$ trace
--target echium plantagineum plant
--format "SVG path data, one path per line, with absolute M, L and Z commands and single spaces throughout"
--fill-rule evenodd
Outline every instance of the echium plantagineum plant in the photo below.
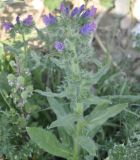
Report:
M 8 32 L 14 40 L 13 44 L 15 45 L 15 48 L 13 48 L 7 45 L 8 51 L 9 49 L 12 55 L 10 56 L 15 58 L 13 60 L 11 57 L 10 65 L 12 69 L 12 73 L 11 73 L 7 76 L 8 82 L 11 88 L 11 92 L 10 96 L 13 100 L 13 102 L 17 107 L 20 111 L 24 118 L 25 114 L 25 109 L 24 107 L 27 102 L 27 99 L 32 96 L 33 88 L 31 81 L 31 75 L 28 62 L 27 47 L 27 43 L 25 37 L 26 34 L 30 33 L 31 28 L 33 25 L 33 17 L 30 15 L 28 15 L 24 20 L 20 20 L 20 18 L 18 15 L 16 18 L 16 22 L 17 23 L 13 24 L 9 22 L 5 22 L 3 25 L 4 29 Z M 16 42 L 17 36 L 20 36 L 21 41 L 17 40 Z
M 56 17 L 52 14 L 46 15 L 43 16 L 43 21 L 46 26 L 43 30 L 36 29 L 40 38 L 46 42 L 49 60 L 53 65 L 61 70 L 61 79 L 60 84 L 54 92 L 48 85 L 46 91 L 36 90 L 34 91 L 43 96 L 46 96 L 50 106 L 50 108 L 56 115 L 56 120 L 51 123 L 50 126 L 47 126 L 47 130 L 37 127 L 28 127 L 27 131 L 32 140 L 40 146 L 43 149 L 52 155 L 64 158 L 68 160 L 87 160 L 92 159 L 97 156 L 98 146 L 94 140 L 95 136 L 104 123 L 110 118 L 113 117 L 122 111 L 127 105 L 126 103 L 113 105 L 112 101 L 96 95 L 94 87 L 98 82 L 109 70 L 111 63 L 111 59 L 107 51 L 105 54 L 105 59 L 103 63 L 99 62 L 95 56 L 94 49 L 90 43 L 92 36 L 96 31 L 96 24 L 93 20 L 97 9 L 94 6 L 87 10 L 84 5 L 77 7 L 70 11 L 70 7 L 63 4 L 61 4 L 60 10 L 61 14 Z M 89 64 L 97 67 L 97 71 L 89 69 Z
M 15 23 L 7 22 L 4 23 L 3 26 L 10 38 L 6 42 L 2 42 L 5 48 L 4 56 L 9 58 L 6 62 L 0 69 L 0 75 L 5 75 L 0 77 L 0 82 L 4 77 L 5 79 L 1 82 L 5 81 L 0 87 L 0 119 L 1 123 L 0 128 L 0 144 L 4 144 L 0 148 L 0 157 L 4 157 L 6 159 L 15 160 L 19 160 L 23 159 L 26 160 L 33 156 L 34 157 L 41 155 L 35 145 L 33 146 L 27 135 L 25 131 L 26 126 L 31 123 L 31 115 L 37 108 L 32 97 L 33 95 L 33 86 L 32 71 L 30 67 L 31 61 L 29 54 L 29 49 L 27 36 L 30 34 L 32 29 L 34 25 L 33 18 L 30 14 L 24 19 L 22 21 L 21 17 L 17 16 L 15 20 Z

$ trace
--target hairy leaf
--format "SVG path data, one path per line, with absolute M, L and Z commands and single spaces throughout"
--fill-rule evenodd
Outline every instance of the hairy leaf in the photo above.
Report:
M 36 92 L 43 96 L 50 97 L 56 97 L 61 98 L 66 97 L 64 93 L 53 93 L 48 91 L 44 92 L 46 91 L 36 90 L 34 91 Z
M 72 127 L 73 123 L 76 121 L 78 117 L 74 114 L 70 114 L 65 116 L 64 116 L 51 123 L 50 128 L 59 127 L 64 127 L 67 126 L 65 127 L 70 126 Z
M 67 106 L 63 103 L 62 103 L 58 100 L 55 98 L 47 97 L 49 98 L 47 98 L 50 105 L 50 107 L 56 115 L 58 118 L 66 115 L 67 113 L 67 107 L 66 109 Z
M 96 129 L 100 127 L 102 125 L 110 118 L 115 116 L 125 109 L 125 108 L 129 105 L 125 103 L 123 104 L 119 104 L 109 107 L 102 107 L 102 106 L 100 107 L 95 109 L 95 112 L 93 109 L 93 111 L 88 118 L 90 117 L 90 120 L 88 120 L 88 125 L 87 123 L 89 130 L 90 131 L 95 130 L 96 133 Z
M 90 154 L 90 155 L 95 156 L 96 155 L 97 147 L 97 146 L 94 142 L 90 137 L 82 136 L 81 137 L 77 137 L 79 138 L 77 139 L 80 146 Z
M 93 75 L 93 81 L 92 79 L 93 83 L 93 84 L 97 84 L 100 79 L 104 76 L 105 76 L 108 71 L 109 71 L 111 63 L 111 60 L 110 55 L 107 55 L 106 60 L 106 64 L 99 69 L 98 72 Z M 108 54 L 108 53 L 107 52 L 107 54 Z
M 51 131 L 47 131 L 41 128 L 31 127 L 32 128 L 27 128 L 27 131 L 32 140 L 41 148 L 48 152 L 49 153 L 56 156 L 66 158 L 66 160 L 69 156 L 70 158 L 70 153 L 69 149 L 65 147 L 60 143 L 56 137 Z

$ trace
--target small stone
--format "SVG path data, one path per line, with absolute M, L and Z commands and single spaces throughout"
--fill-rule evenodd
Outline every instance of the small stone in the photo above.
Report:
M 140 0 L 135 0 L 133 11 L 133 15 L 139 22 L 140 20 Z
M 136 35 L 140 34 L 140 23 L 137 23 L 133 29 L 131 31 L 132 34 Z
M 136 70 L 134 72 L 134 73 L 136 76 L 140 76 L 140 67 L 136 68 Z
M 128 38 L 126 37 L 124 38 L 123 38 L 121 42 L 121 46 L 125 49 L 127 47 L 128 43 Z
M 131 26 L 132 20 L 130 16 L 128 15 L 126 16 L 121 20 L 120 24 L 120 28 L 123 30 L 128 30 Z
M 116 0 L 115 2 L 115 6 L 116 6 L 114 10 L 114 13 L 118 15 L 123 16 L 127 15 L 129 11 L 130 1 L 131 0 Z

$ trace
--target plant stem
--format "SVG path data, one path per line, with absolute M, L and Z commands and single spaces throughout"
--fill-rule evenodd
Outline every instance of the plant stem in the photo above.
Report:
M 24 44 L 24 53 L 27 54 L 27 51 L 26 42 L 25 38 L 24 33 L 21 33 Z
M 77 106 L 76 106 L 79 119 L 78 120 L 76 126 L 76 133 L 74 139 L 74 145 L 73 156 L 73 160 L 79 160 L 79 153 L 80 147 L 79 149 L 78 139 L 81 134 L 82 129 L 83 125 L 82 118 L 83 120 L 83 107 L 81 103 L 77 103 Z
M 73 156 L 73 160 L 79 160 L 79 149 L 77 139 L 80 134 L 81 127 L 80 126 L 80 122 L 77 122 L 76 131 L 76 137 L 74 137 L 74 147 Z
M 76 87 L 73 88 L 73 96 L 72 100 L 74 103 L 74 105 L 72 105 L 77 107 L 72 108 L 73 110 L 73 112 L 75 112 L 79 118 L 78 118 L 75 131 L 75 134 L 73 138 L 73 153 L 72 160 L 80 160 L 79 154 L 80 150 L 79 143 L 78 144 L 78 139 L 81 134 L 82 127 L 81 120 L 82 116 L 83 118 L 83 106 L 82 104 L 78 102 L 78 100 L 81 94 L 80 91 L 80 84 L 81 86 L 80 79 L 81 81 L 80 76 L 81 76 L 80 72 L 80 68 L 78 60 L 78 56 L 75 48 L 75 42 L 74 44 L 70 42 L 69 43 L 71 50 L 72 55 L 71 55 L 70 59 L 70 63 L 67 63 L 66 65 L 68 69 L 67 71 L 66 69 L 67 74 L 69 75 L 69 74 L 73 76 L 72 80 L 71 80 L 73 84 L 76 84 Z M 66 56 L 68 55 L 64 56 L 67 58 Z

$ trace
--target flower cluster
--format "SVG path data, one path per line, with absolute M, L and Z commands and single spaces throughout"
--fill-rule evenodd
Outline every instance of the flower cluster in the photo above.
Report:
M 97 9 L 97 7 L 96 9 L 93 5 L 91 8 L 91 9 L 86 10 L 82 15 L 83 18 L 89 18 L 95 16 Z
M 71 12 L 70 10 L 70 6 L 65 6 L 63 2 L 62 4 L 61 2 L 60 9 L 61 14 L 70 18 L 72 18 L 78 16 L 82 19 L 84 20 L 85 19 L 90 19 L 90 18 L 95 16 L 97 10 L 98 9 L 93 6 L 89 9 L 86 10 L 85 6 L 84 4 L 79 7 L 75 7 Z M 96 25 L 94 21 L 93 22 L 87 23 L 80 27 L 82 28 L 79 29 L 79 33 L 84 36 L 86 36 L 91 33 L 96 31 Z M 44 15 L 43 17 L 43 21 L 46 26 L 52 25 L 56 24 L 57 20 L 57 19 L 54 15 L 50 14 L 48 15 Z M 62 52 L 64 49 L 65 48 L 63 43 L 59 41 L 56 41 L 54 45 L 54 47 L 58 52 Z
M 64 49 L 64 44 L 62 42 L 56 41 L 54 46 L 55 48 L 58 52 L 62 52 Z
M 85 7 L 84 3 L 83 5 L 82 5 L 79 7 L 75 7 L 71 12 L 70 16 L 73 17 L 79 15 L 83 18 L 89 18 L 95 16 L 97 10 L 98 9 L 93 6 L 89 9 L 86 10 Z M 60 7 L 60 10 L 62 14 L 69 15 L 70 11 L 70 7 L 68 6 L 64 7 L 66 6 L 62 3 Z
M 65 7 L 64 3 L 61 3 L 60 8 L 61 13 L 63 13 L 65 15 L 69 15 L 70 10 L 70 6 L 69 5 Z
M 51 14 L 47 15 L 49 16 L 44 15 L 43 17 L 43 21 L 46 26 L 51 25 L 56 23 L 56 17 Z
M 21 21 L 19 16 L 16 17 L 16 24 L 21 24 L 21 23 L 26 26 L 28 26 L 28 27 L 33 25 L 33 19 L 32 15 L 28 15 L 23 21 Z M 3 25 L 4 29 L 7 31 L 9 31 L 14 28 L 14 24 L 13 24 L 10 22 L 5 22 Z
M 13 28 L 13 24 L 9 22 L 5 22 L 3 25 L 4 29 L 7 31 L 11 30 Z
M 26 26 L 31 26 L 33 23 L 33 19 L 32 15 L 28 15 L 28 17 L 23 20 L 23 24 Z
M 95 22 L 90 23 L 86 24 L 81 27 L 80 32 L 82 35 L 87 35 L 91 32 L 96 31 L 96 26 Z
M 86 19 L 90 18 L 95 16 L 97 10 L 98 9 L 93 6 L 89 9 L 86 10 L 85 7 L 84 3 L 83 5 L 82 5 L 79 7 L 75 7 L 71 12 L 70 16 L 73 17 L 78 16 L 78 14 L 81 18 Z M 91 22 L 93 23 L 88 23 L 83 25 L 80 30 L 80 33 L 85 36 L 92 32 L 95 32 L 96 30 L 96 26 L 95 22 Z M 67 10 L 65 9 L 70 7 L 65 7 L 63 3 L 62 3 L 60 7 L 60 10 L 62 14 L 67 12 L 64 12 Z M 70 10 L 66 13 L 69 14 Z
M 87 21 L 92 17 L 94 17 L 97 9 L 93 6 L 89 9 L 86 9 L 84 4 L 79 7 L 75 7 L 71 12 L 70 10 L 70 6 L 65 6 L 63 2 L 60 6 L 60 10 L 61 14 L 70 18 L 73 18 L 77 16 L 81 19 L 87 19 Z M 83 24 L 79 30 L 79 33 L 84 36 L 86 36 L 91 33 L 96 31 L 96 25 L 94 21 L 89 23 Z M 46 26 L 53 25 L 57 23 L 57 18 L 53 15 L 50 12 L 49 15 L 44 15 L 42 19 L 43 19 L 43 21 Z M 22 24 L 28 27 L 33 25 L 33 17 L 30 15 L 29 15 L 22 21 L 21 21 L 19 16 L 16 17 L 16 24 Z M 54 47 L 58 52 L 62 52 L 64 49 L 65 48 L 63 43 L 57 40 L 54 45 Z M 6 29 L 4 30 L 8 31 L 15 27 L 14 26 L 12 23 L 7 22 L 2 26 Z

